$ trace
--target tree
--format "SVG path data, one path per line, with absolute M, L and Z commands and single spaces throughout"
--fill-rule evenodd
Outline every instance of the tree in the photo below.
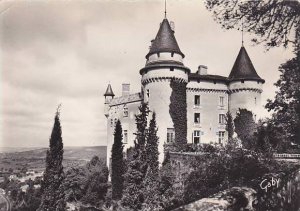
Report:
M 112 161 L 111 164 L 112 170 L 111 174 L 112 192 L 112 199 L 117 200 L 121 199 L 122 197 L 123 189 L 124 177 L 123 179 L 124 169 L 124 163 L 125 165 L 123 158 L 123 146 L 122 139 L 123 139 L 121 122 L 118 120 L 116 124 L 114 135 L 114 143 L 112 147 L 112 153 L 111 157 Z
M 273 117 L 276 123 L 276 127 L 281 131 L 282 131 L 285 137 L 285 140 L 289 140 L 295 143 L 300 144 L 300 56 L 296 54 L 296 57 L 289 60 L 285 63 L 280 66 L 279 71 L 281 72 L 280 79 L 274 85 L 279 88 L 277 92 L 274 100 L 269 100 L 265 107 L 270 111 L 274 111 Z
M 91 174 L 89 175 L 86 186 L 86 190 L 85 194 L 82 199 L 82 202 L 93 206 L 100 207 L 104 204 L 107 191 L 108 187 L 107 180 L 108 182 L 108 170 L 103 164 L 103 167 L 95 171 Z
M 159 154 L 158 149 L 159 138 L 157 135 L 157 131 L 156 118 L 156 114 L 157 113 L 153 112 L 149 127 L 147 139 L 146 148 L 145 153 L 146 151 L 146 156 L 148 167 L 148 171 L 150 168 L 152 173 L 155 179 L 156 177 L 157 179 L 159 172 L 159 163 L 158 158 Z
M 239 109 L 239 110 L 235 119 L 234 118 L 235 131 L 240 139 L 241 139 L 243 147 L 250 149 L 254 146 L 257 144 L 255 143 L 254 142 L 254 134 L 256 131 L 256 125 L 253 117 L 253 113 L 252 112 L 247 110 L 248 109 Z
M 65 211 L 64 193 L 61 185 L 63 181 L 64 177 L 63 167 L 62 163 L 63 157 L 63 144 L 61 127 L 60 122 L 60 106 L 59 106 L 55 115 L 55 119 L 53 129 L 51 134 L 50 141 L 49 149 L 47 150 L 46 161 L 46 168 L 42 185 L 42 197 L 41 204 L 38 210 L 49 211 L 55 210 L 58 211 Z
M 176 190 L 174 189 L 173 184 L 175 183 L 176 175 L 174 174 L 174 170 L 171 165 L 171 160 L 169 152 L 167 151 L 165 155 L 165 156 L 164 160 L 160 169 L 159 184 L 159 196 L 161 196 L 161 203 L 165 209 L 166 210 L 172 210 L 170 209 L 174 204 L 173 202 L 176 197 L 175 194 Z
M 137 210 L 141 209 L 144 201 L 144 192 L 143 194 L 144 186 L 143 181 L 146 173 L 147 167 L 145 152 L 145 147 L 147 135 L 147 118 L 149 113 L 149 109 L 147 104 L 143 102 L 139 107 L 140 113 L 135 116 L 136 123 L 137 127 L 136 138 L 134 143 L 134 147 L 132 151 L 132 159 L 128 165 L 128 169 L 125 175 L 125 188 L 123 194 L 122 201 L 122 205 L 132 210 Z
M 277 0 L 255 1 L 225 0 L 206 0 L 206 6 L 208 10 L 213 11 L 213 14 L 217 22 L 221 24 L 223 28 L 227 29 L 236 28 L 240 29 L 243 21 L 243 26 L 248 32 L 256 34 L 260 39 L 253 39 L 253 41 L 257 43 L 265 42 L 268 48 L 282 45 L 287 47 L 289 43 L 299 44 L 299 40 L 293 36 L 293 32 L 300 30 L 300 2 L 295 0 Z
M 104 203 L 107 192 L 108 186 L 107 181 L 108 183 L 108 170 L 105 163 L 101 160 L 100 160 L 98 156 L 94 156 L 85 166 L 73 167 L 66 172 L 66 177 L 63 184 L 65 195 L 66 201 L 71 202 L 75 201 L 76 202 L 80 202 L 84 204 L 99 207 Z
M 226 130 L 228 133 L 228 140 L 231 140 L 233 138 L 234 132 L 234 125 L 233 118 L 230 112 L 228 111 L 226 115 Z
M 146 145 L 145 149 L 147 166 L 147 170 L 144 181 L 144 188 L 145 186 L 144 196 L 145 200 L 144 201 L 143 210 L 155 210 L 160 209 L 159 202 L 159 194 L 158 190 L 159 186 L 158 182 L 159 172 L 159 163 L 158 158 L 159 154 L 158 149 L 158 145 L 159 139 L 157 135 L 156 116 L 155 112 L 153 112 L 149 127 Z

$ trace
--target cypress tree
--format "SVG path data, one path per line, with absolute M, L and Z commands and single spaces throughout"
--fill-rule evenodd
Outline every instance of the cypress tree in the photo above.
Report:
M 49 149 L 47 150 L 46 159 L 46 167 L 43 178 L 42 189 L 42 197 L 41 204 L 38 210 L 45 211 L 64 211 L 65 209 L 64 192 L 62 187 L 62 183 L 64 178 L 63 165 L 62 166 L 63 154 L 64 150 L 63 149 L 63 144 L 61 127 L 60 122 L 60 106 L 59 106 L 56 113 L 54 121 L 54 125 L 52 131 L 50 139 Z
M 158 155 L 159 157 L 158 146 L 159 138 L 157 135 L 156 115 L 156 113 L 154 112 L 151 119 L 148 132 L 147 140 L 145 152 L 146 152 L 146 156 L 148 168 L 148 170 L 150 169 L 155 179 L 156 177 L 157 179 L 159 172 L 159 166 Z
M 226 115 L 226 130 L 228 133 L 228 140 L 231 140 L 233 138 L 234 132 L 234 125 L 233 118 L 230 112 L 228 111 Z
M 122 139 L 123 139 L 121 122 L 118 120 L 116 124 L 114 135 L 114 143 L 112 147 L 112 156 L 111 154 L 112 161 L 111 165 L 112 169 L 111 177 L 112 189 L 112 199 L 117 200 L 121 199 L 123 191 L 123 184 L 124 180 L 123 176 L 124 172 L 123 148 L 123 146 Z
M 132 210 L 140 210 L 144 201 L 144 192 L 143 194 L 144 187 L 143 183 L 147 168 L 145 152 L 145 147 L 147 135 L 147 118 L 149 113 L 149 109 L 147 103 L 142 103 L 139 108 L 140 113 L 135 116 L 137 128 L 137 132 L 135 133 L 136 137 L 134 144 L 132 159 L 129 163 L 127 172 L 125 175 L 125 187 L 123 194 L 122 201 L 122 205 Z
M 144 181 L 145 190 L 144 191 L 144 197 L 145 199 L 143 207 L 146 210 L 157 210 L 160 208 L 159 191 L 159 180 L 158 182 L 159 174 L 159 163 L 158 158 L 159 154 L 158 149 L 158 143 L 159 139 L 157 135 L 156 115 L 155 112 L 152 114 L 152 118 L 150 122 L 147 139 L 145 150 L 146 156 L 147 170 Z

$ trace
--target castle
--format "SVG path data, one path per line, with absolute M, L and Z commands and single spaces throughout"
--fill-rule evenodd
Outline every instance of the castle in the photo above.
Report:
M 244 46 L 241 47 L 232 69 L 228 77 L 208 74 L 206 66 L 200 65 L 196 71 L 192 71 L 182 62 L 185 56 L 179 47 L 174 35 L 173 24 L 165 17 L 161 24 L 155 39 L 151 41 L 150 51 L 146 56 L 146 65 L 139 72 L 141 76 L 141 92 L 135 93 L 130 93 L 130 84 L 122 84 L 122 96 L 116 98 L 110 84 L 109 84 L 105 93 L 105 115 L 107 119 L 107 165 L 110 163 L 111 150 L 114 138 L 114 133 L 115 123 L 120 119 L 123 130 L 123 141 L 125 150 L 134 144 L 136 127 L 135 120 L 135 116 L 138 112 L 138 108 L 142 101 L 147 102 L 151 111 L 155 111 L 157 120 L 159 141 L 159 157 L 160 163 L 163 159 L 164 144 L 172 143 L 175 139 L 175 133 L 174 124 L 170 112 L 170 107 L 172 91 L 171 82 L 174 81 L 185 85 L 186 103 L 187 142 L 197 145 L 203 143 L 214 143 L 223 144 L 227 134 L 225 130 L 225 115 L 229 110 L 234 117 L 239 108 L 245 108 L 252 111 L 256 118 L 257 111 L 260 107 L 260 100 L 262 91 L 262 87 L 265 81 L 258 75 L 250 59 Z

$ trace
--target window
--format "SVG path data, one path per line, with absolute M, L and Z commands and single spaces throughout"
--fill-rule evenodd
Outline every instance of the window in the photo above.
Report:
M 128 117 L 128 107 L 125 105 L 123 108 L 123 115 L 124 117 Z
M 225 131 L 219 131 L 219 144 L 223 143 L 225 135 Z
M 123 132 L 123 143 L 127 143 L 128 141 L 128 132 L 129 131 L 125 130 Z
M 225 114 L 219 114 L 219 123 L 221 124 L 225 124 L 226 123 Z
M 196 106 L 200 106 L 200 95 L 195 95 L 194 98 L 194 105 Z
M 224 106 L 224 96 L 220 96 L 219 99 L 219 104 L 220 106 Z
M 200 124 L 200 113 L 194 113 L 194 123 L 199 124 Z
M 171 143 L 175 141 L 175 129 L 173 128 L 167 128 L 167 143 Z
M 149 99 L 150 95 L 150 90 L 148 88 L 146 91 L 147 99 Z
M 193 143 L 197 145 L 198 144 L 200 144 L 200 140 L 201 132 L 200 130 L 195 130 L 193 133 Z

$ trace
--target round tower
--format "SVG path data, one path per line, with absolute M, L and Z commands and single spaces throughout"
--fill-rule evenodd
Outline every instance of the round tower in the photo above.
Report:
M 258 75 L 244 46 L 242 46 L 237 57 L 230 74 L 228 78 L 229 80 L 229 110 L 234 118 L 239 108 L 243 108 L 252 111 L 254 115 L 254 119 L 257 121 L 260 116 L 260 110 L 262 109 L 261 100 L 262 87 L 265 81 Z
M 186 84 L 188 81 L 188 74 L 190 73 L 190 69 L 184 66 L 183 62 L 184 56 L 178 45 L 174 35 L 174 27 L 171 27 L 169 22 L 165 17 L 161 24 L 158 32 L 154 40 L 151 41 L 150 51 L 146 56 L 147 61 L 145 67 L 140 70 L 143 96 L 145 102 L 147 102 L 151 111 L 156 112 L 159 141 L 159 153 L 160 151 L 159 159 L 161 163 L 163 160 L 163 147 L 165 143 L 169 143 L 175 141 L 175 133 L 174 124 L 170 112 L 170 99 L 172 92 L 171 81 Z

